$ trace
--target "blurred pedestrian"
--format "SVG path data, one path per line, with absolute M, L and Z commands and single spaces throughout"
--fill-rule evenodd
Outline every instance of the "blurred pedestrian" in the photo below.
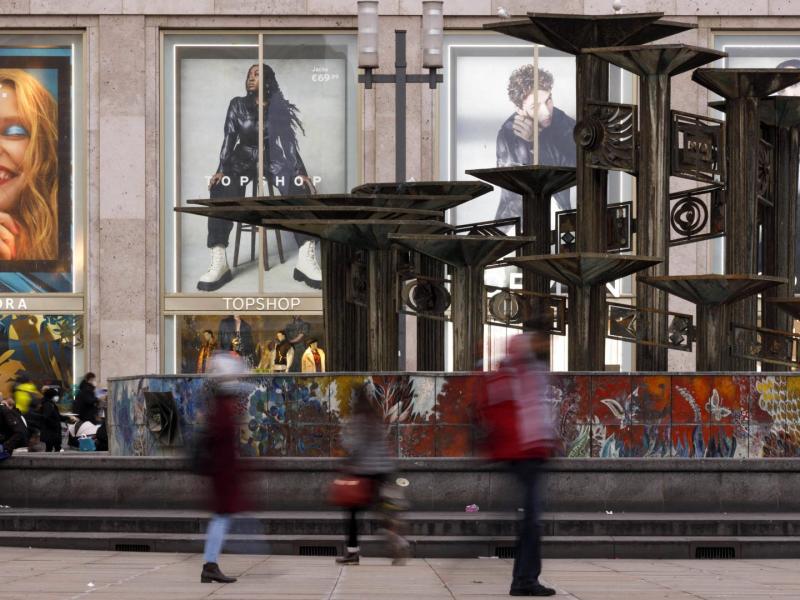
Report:
M 50 452 L 60 452 L 62 448 L 62 422 L 70 422 L 69 417 L 62 416 L 57 406 L 60 395 L 60 388 L 49 387 L 43 390 L 43 396 L 38 408 L 41 434 L 41 439 L 45 446 L 45 451 Z
M 23 416 L 28 414 L 32 406 L 41 396 L 35 385 L 24 372 L 17 377 L 13 390 L 14 403 L 16 408 Z
M 25 447 L 27 443 L 28 435 L 27 423 L 19 411 L 15 408 L 15 404 L 13 398 L 5 398 L 0 395 L 0 446 L 2 446 L 2 450 L 0 450 L 0 458 L 6 458 L 13 454 L 14 450 Z
M 550 596 L 557 592 L 539 583 L 541 566 L 539 517 L 540 513 L 541 477 L 543 465 L 559 445 L 553 406 L 547 399 L 549 338 L 545 318 L 527 323 L 530 331 L 512 338 L 508 354 L 497 371 L 486 375 L 484 394 L 481 404 L 481 415 L 486 435 L 485 446 L 490 458 L 507 462 L 523 490 L 523 514 L 517 542 L 510 596 Z
M 233 515 L 244 510 L 242 476 L 238 455 L 239 429 L 236 413 L 236 399 L 240 392 L 241 378 L 247 371 L 246 365 L 240 356 L 233 352 L 219 351 L 212 354 L 208 364 L 208 373 L 220 377 L 214 381 L 215 393 L 209 407 L 206 431 L 202 441 L 206 446 L 203 454 L 208 464 L 201 470 L 210 479 L 211 503 L 212 515 L 208 525 L 204 553 L 204 563 L 201 575 L 201 582 L 233 583 L 237 579 L 223 574 L 217 564 Z
M 352 478 L 352 483 L 365 489 L 364 502 L 347 508 L 348 516 L 348 531 L 346 552 L 343 556 L 337 557 L 336 562 L 340 564 L 358 564 L 360 560 L 360 550 L 358 540 L 358 514 L 374 502 L 378 496 L 381 486 L 388 481 L 390 475 L 394 470 L 394 462 L 391 457 L 387 441 L 387 432 L 383 420 L 382 410 L 375 397 L 373 384 L 368 383 L 359 387 L 354 394 L 351 414 L 342 427 L 341 442 L 348 455 L 345 461 L 344 472 Z
M 89 422 L 96 425 L 99 424 L 98 414 L 99 402 L 95 392 L 96 388 L 96 375 L 92 372 L 88 372 L 80 382 L 78 391 L 73 406 L 73 411 L 76 415 L 79 422 Z

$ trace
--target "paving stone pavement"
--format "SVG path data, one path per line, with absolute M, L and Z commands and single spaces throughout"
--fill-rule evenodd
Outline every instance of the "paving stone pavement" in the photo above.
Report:
M 338 567 L 331 558 L 284 556 L 223 555 L 220 563 L 225 572 L 241 577 L 237 583 L 228 585 L 199 583 L 202 556 L 191 554 L 134 553 L 10 548 L 0 548 L 0 600 L 194 600 L 198 599 L 255 600 L 401 600 L 477 600 L 507 597 L 512 561 L 496 559 L 413 559 L 402 567 L 392 567 L 388 559 L 365 558 L 359 566 Z M 543 581 L 559 590 L 558 598 L 576 600 L 761 600 L 766 599 L 787 600 L 800 598 L 800 560 L 626 560 L 545 560 Z

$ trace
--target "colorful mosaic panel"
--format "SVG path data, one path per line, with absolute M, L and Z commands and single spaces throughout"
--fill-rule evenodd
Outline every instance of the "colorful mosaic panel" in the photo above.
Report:
M 673 375 L 581 374 L 553 373 L 543 393 L 553 405 L 564 456 L 576 458 L 677 457 L 693 458 L 800 457 L 800 376 L 760 374 L 718 375 Z M 482 432 L 476 417 L 475 403 L 479 384 L 471 376 L 414 374 L 380 375 L 358 374 L 342 376 L 253 376 L 245 379 L 236 408 L 241 421 L 239 447 L 244 456 L 339 457 L 346 455 L 339 439 L 340 424 L 349 416 L 353 392 L 366 381 L 374 384 L 392 455 L 407 458 L 479 456 Z M 195 430 L 203 423 L 212 387 L 209 379 L 199 377 L 145 377 L 114 381 L 112 385 L 109 422 L 111 452 L 118 455 L 180 455 L 191 445 Z M 179 439 L 173 446 L 163 446 L 146 425 L 144 391 L 173 393 L 181 427 Z

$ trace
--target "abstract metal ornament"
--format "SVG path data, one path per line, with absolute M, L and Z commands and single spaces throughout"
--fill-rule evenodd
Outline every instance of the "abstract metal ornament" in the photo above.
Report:
M 670 213 L 670 236 L 669 245 L 674 246 L 721 237 L 725 233 L 724 199 L 721 185 L 714 184 L 700 188 L 677 192 L 670 194 L 670 200 L 673 204 Z
M 606 217 L 607 252 L 612 253 L 629 252 L 632 248 L 633 223 L 632 214 L 632 201 L 607 205 Z M 557 253 L 566 253 L 575 252 L 577 237 L 576 225 L 577 210 L 557 211 L 555 238 L 557 242 Z
M 733 347 L 732 352 L 733 356 L 774 364 L 792 367 L 800 366 L 800 336 L 788 332 L 764 328 L 732 324 Z
M 697 236 L 705 227 L 708 221 L 708 209 L 700 198 L 693 196 L 687 196 L 674 204 L 670 212 L 670 220 L 672 228 L 681 235 L 687 237 Z
M 590 117 L 577 123 L 574 129 L 574 139 L 577 145 L 583 149 L 590 152 L 599 148 L 603 141 L 604 137 L 604 130 L 603 125 L 598 118 Z
M 451 305 L 452 299 L 450 292 L 445 286 L 446 281 L 444 280 L 421 276 L 415 276 L 410 279 L 403 277 L 399 286 L 401 296 L 400 311 L 406 313 L 428 318 L 447 319 L 447 312 Z
M 566 297 L 486 285 L 485 289 L 487 294 L 485 322 L 490 325 L 521 329 L 527 320 L 545 313 L 549 313 L 552 323 L 549 333 L 557 335 L 566 335 Z
M 623 202 L 625 203 L 611 204 L 607 206 L 607 249 L 609 253 L 626 252 L 632 250 L 632 202 Z
M 607 306 L 607 338 L 621 340 L 643 345 L 664 347 L 675 350 L 691 352 L 694 332 L 691 315 L 669 311 L 662 311 L 654 309 L 645 309 L 625 304 L 609 302 Z M 638 324 L 645 313 L 654 313 L 664 315 L 669 319 L 668 332 L 668 343 L 658 343 L 642 338 L 638 328 Z
M 773 157 L 773 146 L 765 140 L 759 140 L 757 159 L 757 197 L 759 202 L 769 206 L 773 205 L 771 194 L 772 185 Z
M 723 155 L 724 149 L 724 121 L 673 110 L 671 129 L 671 156 L 670 173 L 674 176 L 710 183 L 725 180 Z
M 636 174 L 637 166 L 637 134 L 636 130 L 637 116 L 637 109 L 636 105 L 589 101 L 586 106 L 586 117 L 576 125 L 573 133 L 576 144 L 584 150 L 586 163 L 592 168 L 623 171 Z

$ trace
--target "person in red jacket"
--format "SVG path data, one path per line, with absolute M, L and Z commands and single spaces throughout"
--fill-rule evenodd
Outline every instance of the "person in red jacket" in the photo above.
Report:
M 554 590 L 539 583 L 541 568 L 539 511 L 542 466 L 559 445 L 553 408 L 547 397 L 549 337 L 542 323 L 532 323 L 533 330 L 517 336 L 511 340 L 509 352 L 497 371 L 487 374 L 481 406 L 481 416 L 487 436 L 485 444 L 488 455 L 494 460 L 506 461 L 523 488 L 523 516 L 518 535 L 510 596 L 548 596 L 556 594 Z
M 208 463 L 205 471 L 210 481 L 210 495 L 212 515 L 208 525 L 204 553 L 204 563 L 201 575 L 201 582 L 233 583 L 237 579 L 223 574 L 218 565 L 218 558 L 233 516 L 244 509 L 242 473 L 238 453 L 239 429 L 236 411 L 236 400 L 241 388 L 240 376 L 246 372 L 243 360 L 236 353 L 219 351 L 212 355 L 209 364 L 209 373 L 219 377 L 214 379 L 215 393 L 209 408 L 206 436 Z

